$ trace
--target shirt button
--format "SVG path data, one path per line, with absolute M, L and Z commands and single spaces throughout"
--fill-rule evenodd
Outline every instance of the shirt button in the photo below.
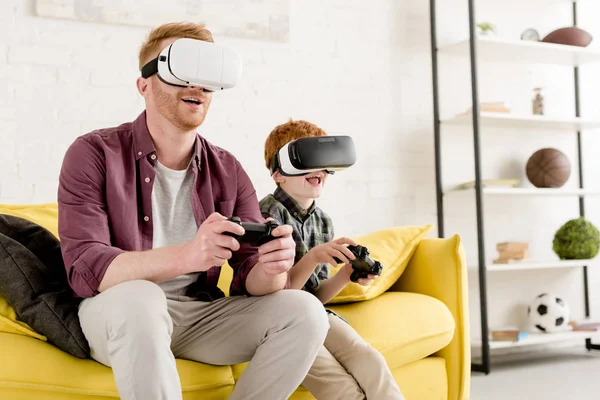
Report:
M 141 157 L 142 153 L 141 151 L 137 153 L 139 154 L 137 155 L 140 155 Z
M 145 222 L 149 221 L 149 217 L 148 216 L 144 216 L 144 221 L 147 221 Z
M 150 182 L 150 178 L 148 177 L 146 177 L 145 180 L 146 183 Z
M 152 160 L 155 160 L 157 158 L 155 154 L 152 154 L 151 157 Z

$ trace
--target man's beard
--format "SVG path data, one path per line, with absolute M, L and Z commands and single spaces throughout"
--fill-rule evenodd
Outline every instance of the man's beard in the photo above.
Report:
M 156 105 L 160 113 L 174 125 L 183 130 L 188 131 L 197 129 L 202 124 L 204 120 L 207 107 L 207 102 L 203 103 L 204 112 L 188 113 L 183 113 L 180 104 L 182 100 L 178 97 L 170 94 L 162 89 L 159 85 L 155 85 L 155 93 Z

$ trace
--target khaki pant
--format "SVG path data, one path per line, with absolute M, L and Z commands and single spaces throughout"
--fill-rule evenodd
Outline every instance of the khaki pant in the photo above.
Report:
M 112 367 L 118 392 L 122 399 L 133 400 L 182 400 L 182 390 L 175 362 L 176 357 L 217 365 L 232 365 L 250 361 L 229 399 L 287 399 L 297 388 L 305 377 L 323 343 L 329 326 L 324 308 L 314 296 L 298 290 L 284 290 L 271 295 L 258 297 L 229 297 L 210 302 L 180 302 L 168 300 L 160 287 L 148 281 L 130 281 L 115 286 L 93 298 L 84 300 L 80 306 L 79 315 L 83 331 L 90 344 L 92 357 L 100 363 Z
M 350 400 L 359 399 L 382 400 L 405 400 L 394 379 L 381 353 L 373 348 L 348 324 L 333 314 L 329 314 L 330 328 L 324 343 L 319 352 L 315 361 L 302 385 L 319 400 L 334 400 L 339 399 Z

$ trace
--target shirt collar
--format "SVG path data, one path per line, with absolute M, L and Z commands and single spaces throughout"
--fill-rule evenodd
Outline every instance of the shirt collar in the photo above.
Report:
M 149 155 L 153 155 L 156 156 L 156 150 L 147 125 L 146 114 L 145 109 L 133 122 L 132 131 L 133 129 L 133 137 L 135 157 L 138 160 Z M 197 166 L 199 167 L 202 153 L 202 144 L 197 133 L 195 140 L 194 158 Z
M 282 203 L 291 214 L 297 219 L 301 221 L 305 221 L 307 219 L 312 215 L 316 208 L 316 202 L 314 201 L 308 209 L 302 208 L 299 203 L 295 200 L 280 187 L 278 186 L 275 191 L 273 195 L 275 199 Z

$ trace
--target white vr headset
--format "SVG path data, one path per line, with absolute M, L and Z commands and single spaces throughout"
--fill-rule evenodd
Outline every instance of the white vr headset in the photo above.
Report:
M 241 79 L 242 71 L 242 61 L 240 55 L 233 50 L 210 42 L 186 38 L 180 38 L 162 50 L 158 57 L 145 64 L 141 71 L 142 77 L 147 78 L 156 73 L 163 82 L 176 86 L 199 86 L 208 91 L 219 91 L 236 86 Z
M 275 153 L 270 163 L 270 169 L 271 175 L 277 171 L 286 176 L 298 176 L 308 174 L 312 172 L 324 170 L 330 174 L 347 168 L 353 165 L 356 160 L 356 155 L 354 143 L 351 137 L 347 136 L 317 136 L 313 137 L 305 137 L 297 139 L 288 143 Z

